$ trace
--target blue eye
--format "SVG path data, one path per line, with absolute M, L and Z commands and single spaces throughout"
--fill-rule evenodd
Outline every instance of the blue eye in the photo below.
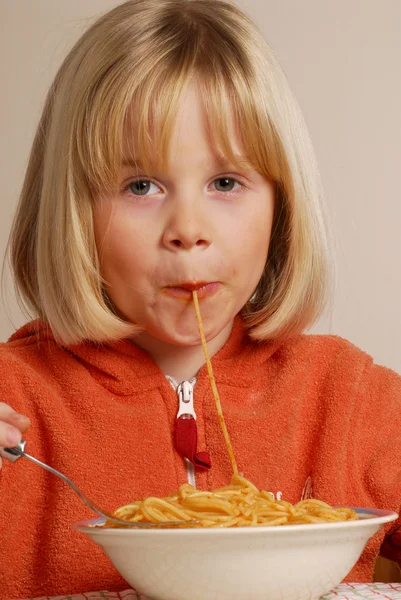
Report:
M 149 191 L 150 191 L 152 186 L 153 186 L 158 190 L 157 186 L 149 180 L 141 179 L 133 181 L 128 185 L 127 189 L 133 194 L 139 196 L 144 196 L 148 195 Z M 155 191 L 151 192 L 155 194 Z
M 236 185 L 238 185 L 238 182 L 232 178 L 228 177 L 222 177 L 217 179 L 213 182 L 217 191 L 222 192 L 229 192 L 234 190 Z

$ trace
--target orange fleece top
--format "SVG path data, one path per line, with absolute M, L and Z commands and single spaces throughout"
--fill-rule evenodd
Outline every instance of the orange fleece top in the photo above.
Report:
M 241 319 L 237 317 L 229 341 L 213 358 L 214 373 L 239 470 L 260 488 L 270 491 L 295 504 L 300 498 L 307 482 L 311 483 L 313 496 L 334 505 L 387 508 L 399 511 L 401 498 L 401 377 L 389 369 L 374 365 L 370 357 L 343 339 L 332 336 L 299 335 L 282 344 L 254 343 L 245 333 Z M 163 496 L 177 490 L 187 477 L 184 461 L 174 448 L 174 427 L 178 404 L 175 391 L 150 356 L 127 339 L 104 345 L 86 343 L 66 348 L 57 345 L 47 327 L 35 321 L 18 331 L 8 343 L 0 345 L 0 398 L 33 420 L 27 436 L 27 452 L 65 473 L 94 501 L 109 511 L 145 495 Z M 72 528 L 73 522 L 94 516 L 62 481 L 23 458 L 12 464 L 4 460 L 0 478 L 0 598 L 6 600 L 31 596 L 66 594 L 105 589 L 115 591 L 128 587 L 103 554 L 101 549 Z M 211 453 L 212 469 L 197 473 L 197 487 L 212 489 L 230 481 L 231 469 L 205 367 L 198 374 L 194 395 L 200 449 Z M 348 579 L 368 582 L 385 533 L 390 547 L 400 548 L 399 521 L 389 524 L 370 543 Z

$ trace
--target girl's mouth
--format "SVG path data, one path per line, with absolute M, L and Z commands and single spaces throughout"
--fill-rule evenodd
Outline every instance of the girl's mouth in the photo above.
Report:
M 221 286 L 220 282 L 182 282 L 163 288 L 163 291 L 170 296 L 176 298 L 188 300 L 192 300 L 192 291 L 196 289 L 199 300 L 200 299 L 210 296 L 218 291 Z

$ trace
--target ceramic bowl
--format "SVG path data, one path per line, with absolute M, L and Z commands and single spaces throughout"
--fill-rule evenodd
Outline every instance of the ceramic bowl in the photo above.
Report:
M 123 578 L 135 589 L 153 600 L 314 600 L 337 586 L 348 573 L 359 558 L 367 542 L 384 524 L 397 518 L 396 513 L 383 510 L 355 508 L 360 519 L 352 521 L 317 524 L 233 528 L 229 529 L 120 529 L 97 527 L 105 521 L 97 519 L 77 523 L 74 527 L 101 546 Z

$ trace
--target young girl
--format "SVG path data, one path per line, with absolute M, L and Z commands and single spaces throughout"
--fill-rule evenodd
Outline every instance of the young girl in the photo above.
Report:
M 191 294 L 198 291 L 206 336 L 227 425 L 240 471 L 259 487 L 293 503 L 308 495 L 335 505 L 370 506 L 399 510 L 401 497 L 401 378 L 344 340 L 333 336 L 312 336 L 301 333 L 321 314 L 327 291 L 327 254 L 321 214 L 316 166 L 303 121 L 276 60 L 254 25 L 234 6 L 218 0 L 131 0 L 109 12 L 89 29 L 66 58 L 50 90 L 32 150 L 11 239 L 11 259 L 18 287 L 27 306 L 37 318 L 15 333 L 0 349 L 0 447 L 16 445 L 26 431 L 27 452 L 67 474 L 96 503 L 109 510 L 147 495 L 166 496 L 187 480 L 206 490 L 229 483 L 231 471 L 208 380 Z M 63 482 L 23 458 L 12 464 L 4 460 L 1 472 L 0 596 L 6 598 L 124 589 L 126 585 L 99 548 L 71 528 L 75 521 L 93 516 Z M 349 577 L 355 581 L 369 581 L 379 550 L 397 556 L 399 521 L 375 536 Z M 183 381 L 187 390 L 194 392 L 198 445 L 189 449 L 176 434 L 180 397 L 174 389 Z

